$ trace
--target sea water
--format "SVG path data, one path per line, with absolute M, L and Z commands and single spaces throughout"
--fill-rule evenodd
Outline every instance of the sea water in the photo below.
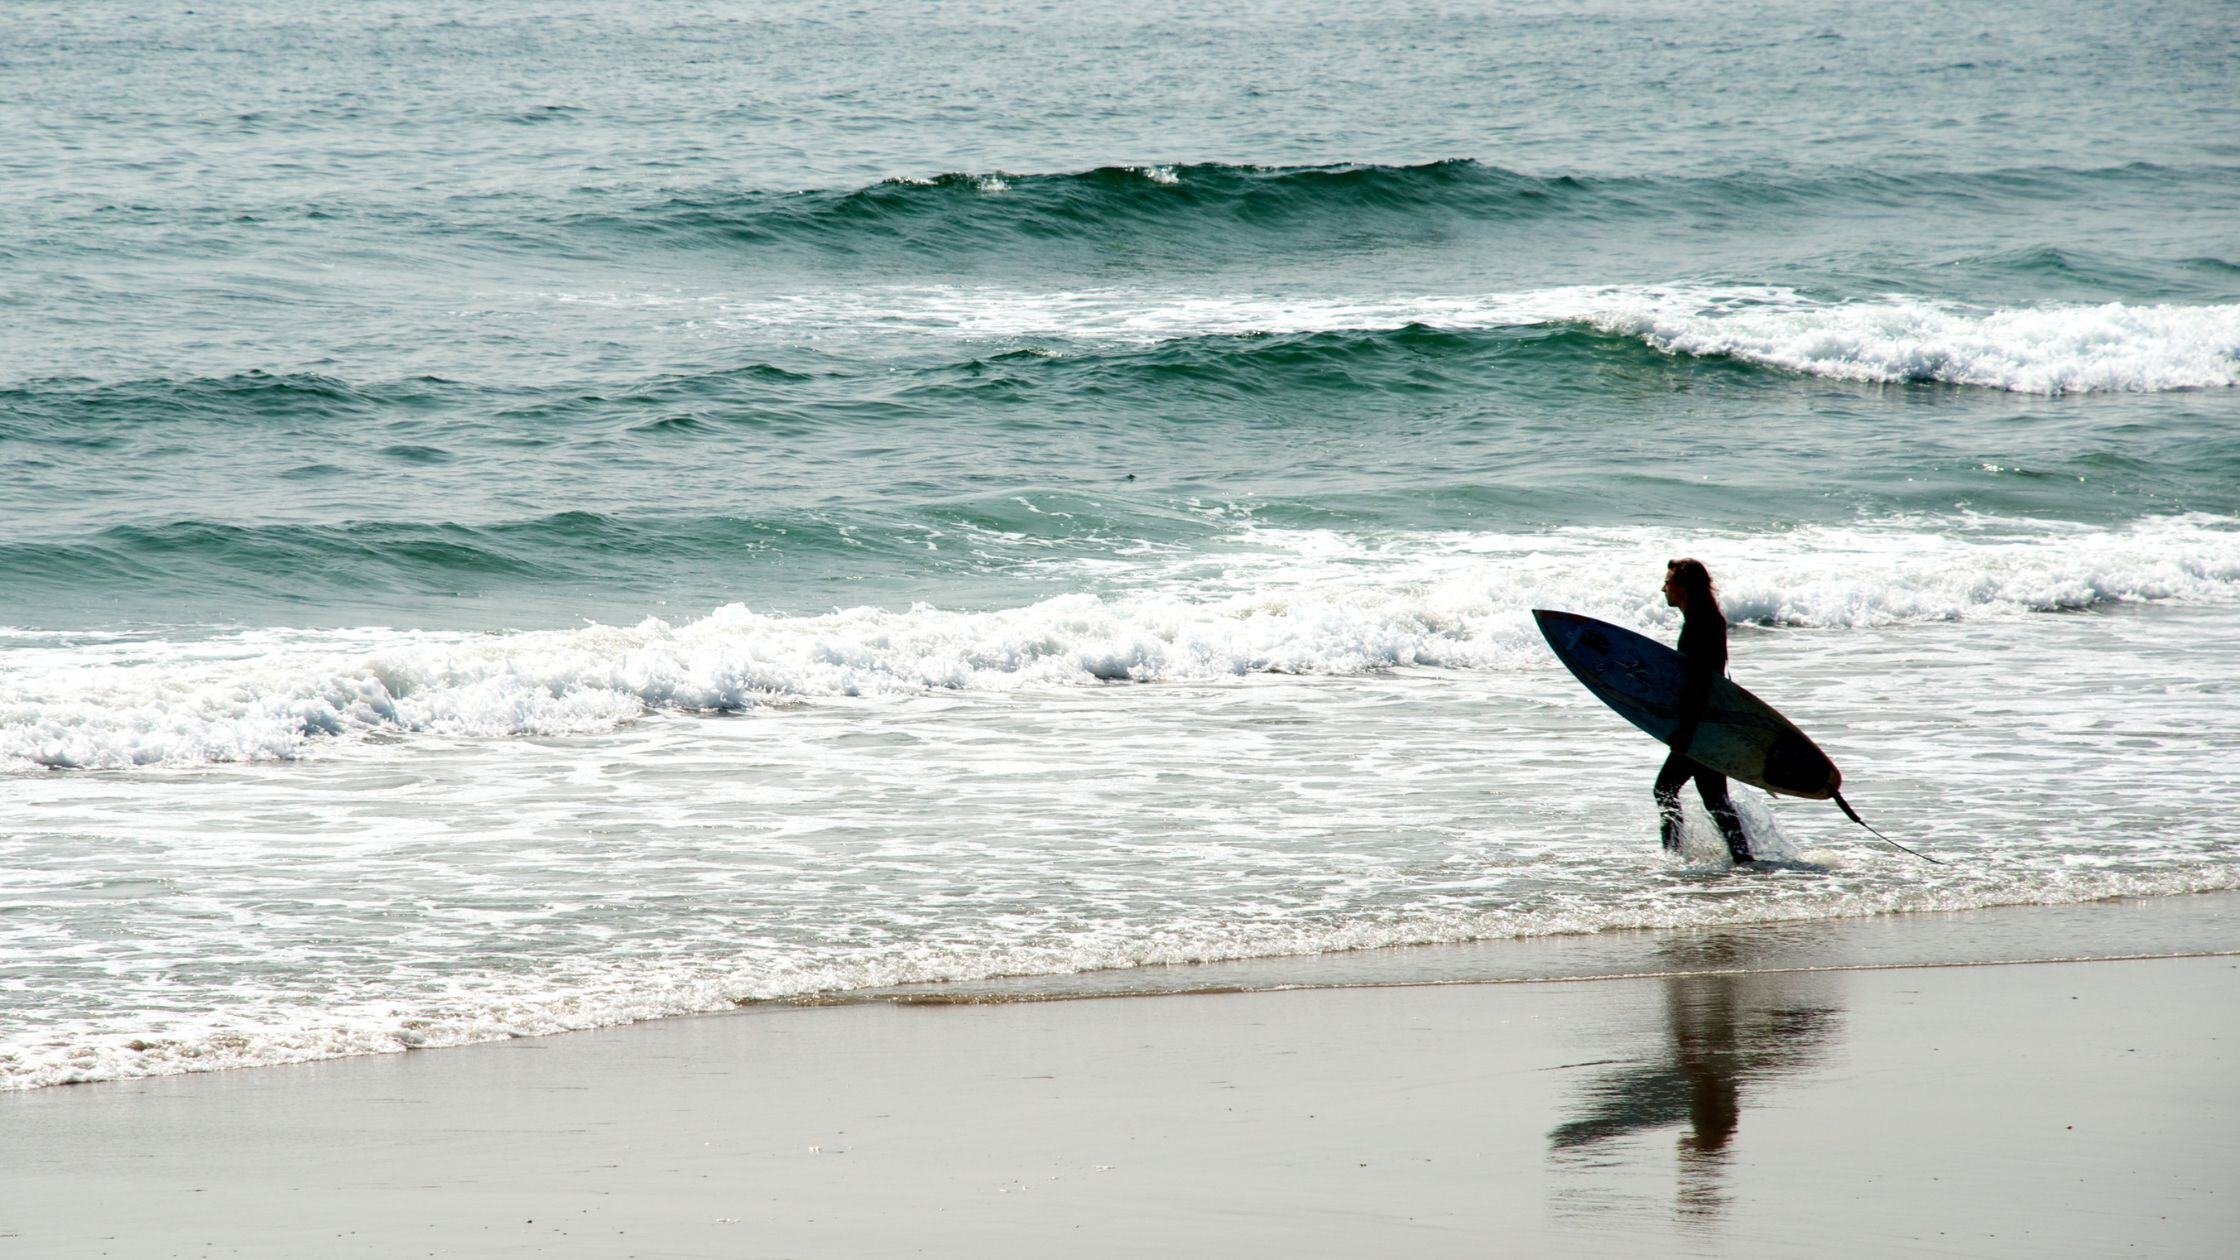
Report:
M 1482 4 L 466 5 L 11 5 L 0 49 L 0 1085 L 11 1088 L 434 1046 L 907 984 L 1029 976 L 1110 990 L 1114 969 L 1662 926 L 1757 924 L 2240 888 L 2240 48 L 2227 6 Z M 1661 855 L 1648 787 L 1663 752 L 1580 690 L 1539 641 L 1529 610 L 1567 607 L 1670 638 L 1663 562 L 1704 558 L 1733 622 L 1733 674 L 1820 739 L 1866 817 L 1943 866 L 1881 848 L 1825 804 L 1741 796 L 1768 869 L 1728 874 L 1699 812 L 1682 858 Z

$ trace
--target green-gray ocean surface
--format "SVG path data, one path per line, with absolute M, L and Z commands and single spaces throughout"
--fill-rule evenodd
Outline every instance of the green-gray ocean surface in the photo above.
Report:
M 2231 813 L 2240 722 L 2240 27 L 2225 4 L 1268 4 L 1233 6 L 436 5 L 10 5 L 0 29 L 0 602 L 0 1087 L 390 1050 L 893 984 L 1633 926 L 1762 921 L 2240 887 Z M 1861 807 L 1947 867 L 1864 847 L 1824 805 L 1747 803 L 1764 850 L 1800 862 L 1757 878 L 1657 857 L 1647 784 L 1660 754 L 1578 690 L 1537 641 L 1528 610 L 1564 606 L 1669 635 L 1657 583 L 1675 554 L 1705 558 L 1736 622 L 1734 675 L 1820 736 Z

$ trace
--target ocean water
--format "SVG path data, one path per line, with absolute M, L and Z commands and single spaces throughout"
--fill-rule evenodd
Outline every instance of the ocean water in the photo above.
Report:
M 0 53 L 0 1089 L 394 1051 L 906 985 L 1039 976 L 1037 993 L 1124 989 L 1130 968 L 1666 926 L 1768 924 L 2240 888 L 2240 29 L 2226 4 L 1549 4 L 974 5 L 443 5 L 9 6 Z M 1582 692 L 1538 641 L 1529 610 L 1568 607 L 1670 637 L 1661 568 L 1682 553 L 1711 565 L 1733 624 L 1733 674 L 1819 738 L 1865 816 L 1942 866 L 1883 849 L 1824 804 L 1741 795 L 1769 870 L 1729 873 L 1699 814 L 1685 857 L 1661 855 L 1647 789 L 1662 753 Z

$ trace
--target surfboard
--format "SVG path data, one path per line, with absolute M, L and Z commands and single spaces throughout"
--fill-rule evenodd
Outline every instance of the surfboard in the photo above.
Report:
M 1684 658 L 1673 648 L 1625 628 L 1575 613 L 1534 609 L 1534 617 L 1554 652 L 1592 694 L 1640 729 L 1668 745 L 1678 728 L 1678 710 L 1685 678 Z M 1813 741 L 1775 709 L 1723 676 L 1714 681 L 1687 756 L 1704 766 L 1772 793 L 1811 799 L 1838 797 L 1841 772 Z

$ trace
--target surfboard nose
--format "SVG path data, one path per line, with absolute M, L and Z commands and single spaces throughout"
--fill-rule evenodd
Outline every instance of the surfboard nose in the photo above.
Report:
M 1553 641 L 1559 633 L 1568 634 L 1575 633 L 1578 626 L 1584 619 L 1578 614 L 1548 609 L 1532 609 L 1532 615 L 1543 636 Z
M 1596 630 L 1598 622 L 1584 615 L 1557 610 L 1533 609 L 1533 615 L 1544 639 L 1560 658 L 1577 673 L 1581 665 L 1572 657 L 1583 649 L 1589 653 L 1606 654 L 1610 645 Z

